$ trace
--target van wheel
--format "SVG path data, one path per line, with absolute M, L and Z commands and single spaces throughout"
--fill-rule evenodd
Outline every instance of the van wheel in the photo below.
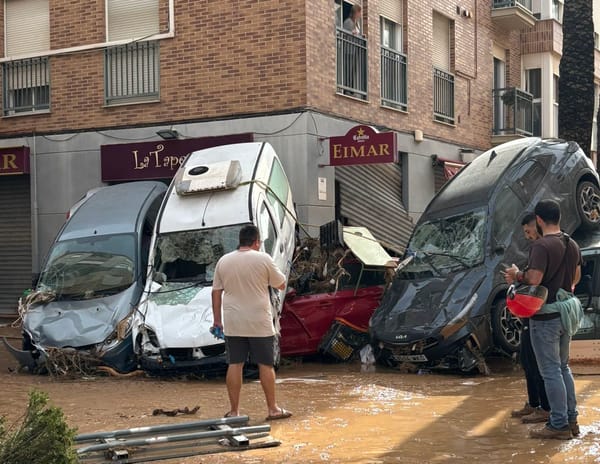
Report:
M 511 354 L 519 350 L 521 337 L 522 323 L 520 319 L 512 315 L 508 309 L 504 298 L 495 301 L 492 313 L 492 327 L 493 335 L 496 346 L 508 354 Z
M 581 220 L 581 228 L 585 230 L 596 229 L 600 223 L 600 188 L 590 181 L 583 181 L 578 184 L 576 193 L 577 211 Z

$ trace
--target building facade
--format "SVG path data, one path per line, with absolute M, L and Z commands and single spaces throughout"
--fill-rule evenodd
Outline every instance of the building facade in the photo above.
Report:
M 554 97 L 561 47 L 562 0 L 352 0 L 181 1 L 177 0 L 5 0 L 1 16 L 2 115 L 0 129 L 0 314 L 14 314 L 19 294 L 31 285 L 31 276 L 39 272 L 45 256 L 71 205 L 90 189 L 116 182 L 153 178 L 169 180 L 189 150 L 238 141 L 269 141 L 278 153 L 291 183 L 300 223 L 307 234 L 316 235 L 321 225 L 334 219 L 368 227 L 387 248 L 401 255 L 415 221 L 448 175 L 482 151 L 511 138 L 531 135 L 556 136 L 555 116 L 558 107 Z M 330 160 L 330 138 L 347 135 L 359 125 L 394 134 L 397 151 L 391 163 L 332 167 Z M 356 29 L 347 22 L 354 6 Z

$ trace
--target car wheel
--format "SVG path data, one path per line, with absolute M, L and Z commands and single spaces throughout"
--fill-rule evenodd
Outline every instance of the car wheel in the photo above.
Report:
M 590 229 L 597 228 L 600 224 L 600 187 L 589 181 L 583 181 L 578 184 L 576 193 L 577 209 L 581 222 L 581 227 L 588 230 Z
M 518 351 L 520 344 L 521 337 L 522 323 L 520 319 L 512 315 L 508 309 L 504 298 L 496 300 L 492 313 L 492 325 L 493 335 L 496 346 L 508 354 Z

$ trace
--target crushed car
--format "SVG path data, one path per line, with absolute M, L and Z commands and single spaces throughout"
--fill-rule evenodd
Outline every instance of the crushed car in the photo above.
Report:
M 379 304 L 386 282 L 398 265 L 397 260 L 389 255 L 366 227 L 340 226 L 335 221 L 321 227 L 321 240 L 305 238 L 293 263 L 288 292 L 285 299 L 281 316 L 281 355 L 287 357 L 326 355 L 340 361 L 350 360 L 360 348 L 368 344 L 368 322 L 374 310 Z M 343 234 L 338 240 L 339 230 Z M 337 231 L 331 234 L 331 228 Z M 336 237 L 329 241 L 327 237 Z
M 215 266 L 219 258 L 237 248 L 240 228 L 245 224 L 254 224 L 259 228 L 261 239 L 261 250 L 269 253 L 281 271 L 288 277 L 295 247 L 296 219 L 290 186 L 278 156 L 272 146 L 264 141 L 220 146 L 197 151 L 189 155 L 174 177 L 163 202 L 153 236 L 149 260 L 149 277 L 145 291 L 145 297 L 138 307 L 133 324 L 133 346 L 141 368 L 152 375 L 174 375 L 186 373 L 207 374 L 211 372 L 221 372 L 225 367 L 225 345 L 223 340 L 215 337 L 209 330 L 213 323 L 211 296 Z M 283 303 L 284 293 L 272 288 L 271 295 L 272 310 L 275 323 L 279 318 Z
M 67 371 L 86 372 L 98 366 L 106 366 L 121 373 L 132 371 L 138 366 L 133 354 L 131 331 L 132 312 L 140 300 L 145 283 L 150 241 L 161 201 L 167 188 L 162 182 L 145 181 L 119 184 L 92 190 L 70 210 L 68 219 L 62 227 L 50 249 L 34 290 L 21 301 L 19 311 L 22 322 L 22 350 L 12 346 L 4 339 L 5 345 L 21 365 L 36 373 L 73 374 Z
M 510 354 L 519 348 L 521 324 L 506 308 L 505 299 L 507 287 L 501 274 L 505 266 L 526 262 L 528 246 L 521 230 L 521 219 L 526 212 L 532 212 L 538 200 L 552 198 L 560 202 L 562 214 L 561 227 L 569 234 L 578 229 L 595 229 L 600 222 L 600 185 L 598 175 L 591 161 L 576 143 L 559 140 L 548 140 L 532 137 L 505 143 L 489 150 L 461 169 L 433 198 L 420 218 L 409 241 L 406 256 L 412 256 L 412 261 L 397 273 L 370 321 L 371 342 L 378 363 L 394 367 L 406 363 L 465 372 L 488 372 L 485 356 L 494 351 Z

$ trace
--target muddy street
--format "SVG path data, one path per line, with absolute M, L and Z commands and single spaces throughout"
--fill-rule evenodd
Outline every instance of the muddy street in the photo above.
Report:
M 447 463 L 458 462 L 525 463 L 600 462 L 600 366 L 575 366 L 582 435 L 570 441 L 535 440 L 527 437 L 528 430 L 538 425 L 526 425 L 509 416 L 511 409 L 520 407 L 525 399 L 525 383 L 520 369 L 507 360 L 491 360 L 491 376 L 465 376 L 432 374 L 405 374 L 386 369 L 364 370 L 359 363 L 350 364 L 288 363 L 279 370 L 278 393 L 280 404 L 294 413 L 293 418 L 271 422 L 271 435 L 282 442 L 280 447 L 162 461 L 170 464 L 225 463 Z M 66 380 L 9 372 L 16 365 L 2 346 L 0 350 L 0 380 L 2 387 L 0 398 L 0 413 L 13 422 L 24 411 L 30 389 L 35 388 L 48 392 L 51 403 L 63 409 L 69 425 L 84 433 L 220 417 L 228 410 L 224 380 L 128 378 L 98 377 L 74 380 Z M 250 416 L 250 425 L 265 424 L 266 411 L 260 386 L 257 381 L 247 381 L 242 389 L 242 412 Z M 154 408 L 170 409 L 201 407 L 195 415 L 152 416 Z

